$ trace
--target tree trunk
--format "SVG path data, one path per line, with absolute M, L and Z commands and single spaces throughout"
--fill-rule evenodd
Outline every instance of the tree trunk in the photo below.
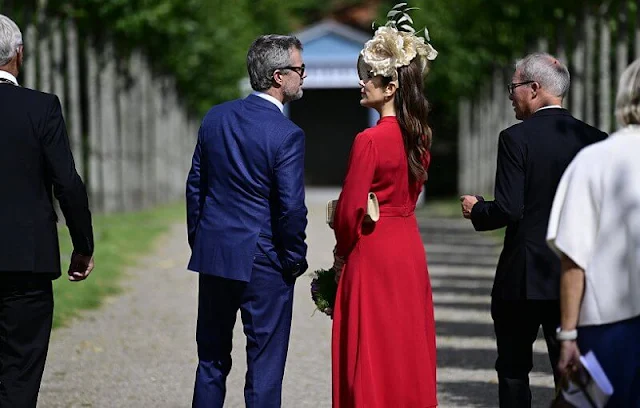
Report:
M 571 85 L 569 93 L 571 104 L 571 109 L 573 116 L 579 119 L 583 119 L 585 116 L 584 112 L 585 104 L 585 38 L 583 34 L 585 27 L 585 23 L 583 19 L 578 24 L 576 31 L 574 48 L 572 53 L 571 76 Z
M 175 116 L 176 112 L 175 99 L 175 94 L 173 86 L 171 85 L 172 81 L 168 79 L 167 84 L 168 89 L 167 108 L 167 130 L 168 128 L 166 144 L 172 148 L 167 149 L 165 159 L 167 162 L 168 167 L 171 171 L 167 176 L 167 190 L 168 194 L 164 199 L 168 201 L 173 199 L 175 188 L 174 182 L 176 169 L 174 158 L 175 158 L 175 141 L 176 137 L 175 128 Z
M 143 131 L 143 114 L 142 116 L 143 104 L 142 89 L 143 85 L 140 76 L 142 72 L 142 55 L 136 50 L 132 55 L 130 62 L 130 72 L 135 74 L 135 79 L 132 78 L 133 85 L 129 94 L 129 103 L 131 107 L 132 113 L 130 117 L 129 132 L 127 136 L 128 144 L 128 155 L 130 167 L 130 172 L 125 175 L 132 180 L 130 195 L 132 196 L 131 204 L 134 209 L 143 209 L 143 203 L 142 197 L 144 184 L 143 173 L 144 170 L 142 153 Z
M 568 67 L 569 63 L 566 48 L 566 28 L 564 24 L 559 23 L 555 30 L 556 53 L 556 57 L 564 64 Z M 571 109 L 571 102 L 569 99 L 565 99 L 565 105 L 564 103 L 566 109 Z
M 628 4 L 623 0 L 619 6 L 618 17 L 616 51 L 616 79 L 619 79 L 629 63 L 629 55 L 628 50 L 630 38 L 628 28 Z
M 153 94 L 152 101 L 153 107 L 151 119 L 153 123 L 154 132 L 151 140 L 153 152 L 152 158 L 153 164 L 153 190 L 154 204 L 162 203 L 162 182 L 164 175 L 162 157 L 163 139 L 164 133 L 162 115 L 163 115 L 162 102 L 162 89 L 161 78 L 155 77 L 153 83 Z
M 105 212 L 110 213 L 120 210 L 120 173 L 118 151 L 118 134 L 116 88 L 116 75 L 115 56 L 112 43 L 108 42 L 103 51 L 101 57 L 103 71 L 100 79 L 101 113 L 101 148 L 103 160 L 103 180 L 104 184 L 103 188 L 105 196 Z
M 585 18 L 585 61 L 584 65 L 585 69 L 585 122 L 591 125 L 595 125 L 595 102 L 596 98 L 595 73 L 595 58 L 596 42 L 595 19 L 589 10 L 587 12 Z
M 38 90 L 45 92 L 51 92 L 51 67 L 50 48 L 48 35 L 46 34 L 46 30 L 43 26 L 39 26 L 38 41 L 38 48 L 39 56 L 38 60 L 39 66 L 38 73 L 39 71 L 39 85 Z
M 152 120 L 153 116 L 153 107 L 152 103 L 153 97 L 153 93 L 151 79 L 151 74 L 146 64 L 143 60 L 140 77 L 142 84 L 141 94 L 142 100 L 141 108 L 142 136 L 142 178 L 143 206 L 146 208 L 154 204 L 153 195 L 153 187 L 154 183 L 153 179 L 154 169 L 152 160 L 153 154 L 153 145 L 152 143 L 154 130 Z
M 40 0 L 38 4 L 37 16 L 38 28 L 38 63 L 39 67 L 38 71 L 39 75 L 39 83 L 38 89 L 43 92 L 51 92 L 51 71 L 50 36 L 49 27 L 45 20 L 45 12 L 47 1 L 45 0 Z
M 500 68 L 494 69 L 493 77 L 492 102 L 491 127 L 487 136 L 490 149 L 490 153 L 488 161 L 489 165 L 488 177 L 489 181 L 489 190 L 493 191 L 494 189 L 496 168 L 497 146 L 497 137 L 502 129 L 502 125 L 501 120 L 503 108 L 507 95 L 504 85 L 505 81 Z
M 480 182 L 481 182 L 479 165 L 480 159 L 480 116 L 478 99 L 477 97 L 472 100 L 471 110 L 472 114 L 471 119 L 471 130 L 470 137 L 471 141 L 470 146 L 470 155 L 469 168 L 472 191 L 477 191 L 481 187 Z
M 33 89 L 37 89 L 37 31 L 35 25 L 30 24 L 26 27 L 25 34 L 25 43 L 34 45 L 32 46 L 25 46 L 25 81 L 24 86 Z
M 491 95 L 491 91 L 490 86 L 486 86 L 480 110 L 481 114 L 481 150 L 480 171 L 482 179 L 480 183 L 482 194 L 486 194 L 490 189 L 490 182 L 491 141 L 489 136 L 491 124 L 490 107 L 491 101 L 489 95 Z
M 599 86 L 599 128 L 603 131 L 607 133 L 611 131 L 611 64 L 610 60 L 611 52 L 611 35 L 608 14 L 602 6 L 598 22 L 600 34 L 600 52 L 599 77 L 600 81 Z
M 634 59 L 636 59 L 640 58 L 640 7 L 636 6 L 635 27 L 635 54 Z
M 86 46 L 87 70 L 87 95 L 89 107 L 88 117 L 89 119 L 88 142 L 88 175 L 92 206 L 96 211 L 101 212 L 105 210 L 104 177 L 103 154 L 101 143 L 102 137 L 102 107 L 101 68 L 100 68 L 97 54 L 93 44 L 87 41 Z
M 84 145 L 82 134 L 81 108 L 82 102 L 80 90 L 80 86 L 81 78 L 79 74 L 79 61 L 78 57 L 79 49 L 78 38 L 76 28 L 73 20 L 69 19 L 65 23 L 66 35 L 67 61 L 67 74 L 68 88 L 69 92 L 67 96 L 67 112 L 66 117 L 68 125 L 70 138 L 70 142 L 78 173 L 82 176 L 84 180 L 87 180 Z
M 62 106 L 63 113 L 66 119 L 67 110 L 66 105 L 66 99 L 64 81 L 63 63 L 64 55 L 62 29 L 60 25 L 60 21 L 57 19 L 53 19 L 51 23 L 51 41 L 53 58 L 52 59 L 52 77 L 53 83 L 52 92 L 56 94 L 59 98 Z
M 129 159 L 127 145 L 130 137 L 129 130 L 129 119 L 134 113 L 128 102 L 129 93 L 126 75 L 123 71 L 128 71 L 128 66 L 127 59 L 121 58 L 117 58 L 119 67 L 114 85 L 116 93 L 116 122 L 117 136 L 116 134 L 117 148 L 116 152 L 117 164 L 118 192 L 120 209 L 123 211 L 128 211 L 132 210 L 131 201 L 131 185 L 134 180 L 128 177 L 130 173 Z

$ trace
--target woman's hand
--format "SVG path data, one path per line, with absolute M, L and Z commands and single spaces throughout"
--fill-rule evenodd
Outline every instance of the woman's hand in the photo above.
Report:
M 560 356 L 557 368 L 559 372 L 562 376 L 568 376 L 573 373 L 577 371 L 580 366 L 580 352 L 577 343 L 574 339 L 569 341 L 562 341 L 561 344 Z

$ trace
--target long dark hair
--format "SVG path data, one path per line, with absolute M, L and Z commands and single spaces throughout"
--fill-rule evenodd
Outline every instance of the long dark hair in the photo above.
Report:
M 422 67 L 419 58 L 414 58 L 409 65 L 398 68 L 398 87 L 395 94 L 394 104 L 398 122 L 402 132 L 405 149 L 407 156 L 410 179 L 417 182 L 425 182 L 428 176 L 427 171 L 423 163 L 423 156 L 431 149 L 432 132 L 427 122 L 427 117 L 430 109 L 429 104 L 423 93 L 423 76 Z M 391 78 L 385 78 L 385 85 L 391 82 Z

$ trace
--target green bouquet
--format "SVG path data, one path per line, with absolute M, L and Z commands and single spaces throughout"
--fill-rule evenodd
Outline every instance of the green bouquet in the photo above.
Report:
M 337 290 L 336 274 L 334 268 L 322 269 L 314 271 L 313 275 L 313 279 L 311 283 L 311 296 L 318 310 L 332 317 L 334 308 Z

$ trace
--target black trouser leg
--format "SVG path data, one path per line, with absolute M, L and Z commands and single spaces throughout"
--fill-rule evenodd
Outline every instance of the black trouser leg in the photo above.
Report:
M 557 370 L 560 353 L 560 344 L 556 337 L 556 330 L 560 324 L 560 308 L 559 301 L 539 301 L 544 303 L 539 309 L 541 313 L 540 319 L 548 351 L 550 363 L 554 374 L 554 383 L 557 390 L 560 378 Z
M 50 277 L 24 274 L 9 277 L 0 275 L 0 408 L 35 408 L 46 359 L 52 325 L 53 311 L 53 302 L 52 283 Z
M 529 385 L 529 374 L 533 366 L 533 344 L 537 337 L 538 330 L 541 324 L 545 325 L 545 334 L 548 342 L 552 324 L 559 318 L 559 310 L 552 307 L 551 302 L 557 306 L 557 301 L 512 301 L 492 299 L 492 315 L 497 343 L 498 355 L 496 366 L 499 382 L 499 408 L 524 408 L 531 407 L 531 393 Z M 555 347 L 550 354 L 553 362 L 557 363 L 557 353 Z M 554 315 L 548 317 L 548 313 Z

